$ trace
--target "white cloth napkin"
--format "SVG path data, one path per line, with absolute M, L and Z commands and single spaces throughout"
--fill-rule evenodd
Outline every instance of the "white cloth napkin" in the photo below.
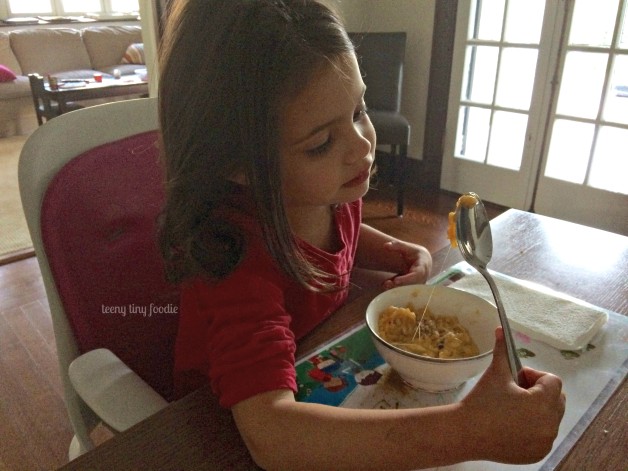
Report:
M 491 272 L 500 293 L 511 328 L 534 339 L 548 344 L 560 350 L 579 350 L 585 347 L 608 320 L 608 314 L 599 308 L 560 294 L 538 285 Z M 484 298 L 495 304 L 489 285 L 479 273 L 474 272 L 455 282 L 451 286 L 474 294 Z

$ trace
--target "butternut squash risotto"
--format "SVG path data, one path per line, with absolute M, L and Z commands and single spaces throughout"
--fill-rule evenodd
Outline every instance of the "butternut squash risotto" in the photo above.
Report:
M 381 313 L 378 319 L 378 333 L 383 339 L 397 347 L 412 353 L 429 357 L 447 359 L 472 357 L 479 354 L 479 350 L 466 328 L 462 326 L 456 316 L 434 316 L 428 308 L 420 322 L 420 329 L 417 323 L 417 314 L 409 307 L 403 308 L 390 306 Z

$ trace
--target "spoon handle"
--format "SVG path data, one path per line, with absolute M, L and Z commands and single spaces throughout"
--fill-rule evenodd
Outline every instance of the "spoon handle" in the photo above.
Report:
M 476 267 L 488 283 L 496 303 L 497 309 L 504 334 L 507 351 L 509 365 L 513 379 L 520 387 L 526 388 L 527 384 L 524 376 L 522 372 L 522 366 L 516 350 L 510 327 L 500 295 L 496 285 L 488 270 L 482 267 Z

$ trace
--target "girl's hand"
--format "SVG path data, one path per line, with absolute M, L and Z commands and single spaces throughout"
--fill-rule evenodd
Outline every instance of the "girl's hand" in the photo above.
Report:
M 524 368 L 523 372 L 530 387 L 523 389 L 516 385 L 512 378 L 509 367 L 503 333 L 501 327 L 496 330 L 496 339 L 492 363 L 469 394 L 461 401 L 461 407 L 466 409 L 468 425 L 476 428 L 478 442 L 470 445 L 484 450 L 487 454 L 485 459 L 501 462 L 516 463 L 527 463 L 539 461 L 550 452 L 565 410 L 565 395 L 561 392 L 562 382 L 560 378 L 549 373 Z
M 432 259 L 428 250 L 423 246 L 400 241 L 389 241 L 384 244 L 385 249 L 393 254 L 397 254 L 401 261 L 402 270 L 399 271 L 399 275 L 385 281 L 383 285 L 383 289 L 389 289 L 397 286 L 421 283 L 425 283 L 429 277 L 432 265 Z

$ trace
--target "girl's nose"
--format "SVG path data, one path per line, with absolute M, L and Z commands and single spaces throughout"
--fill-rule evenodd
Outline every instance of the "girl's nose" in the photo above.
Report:
M 372 128 L 370 130 L 360 126 L 356 126 L 351 144 L 346 156 L 347 160 L 351 163 L 357 160 L 364 159 L 372 150 L 375 144 L 375 134 Z

